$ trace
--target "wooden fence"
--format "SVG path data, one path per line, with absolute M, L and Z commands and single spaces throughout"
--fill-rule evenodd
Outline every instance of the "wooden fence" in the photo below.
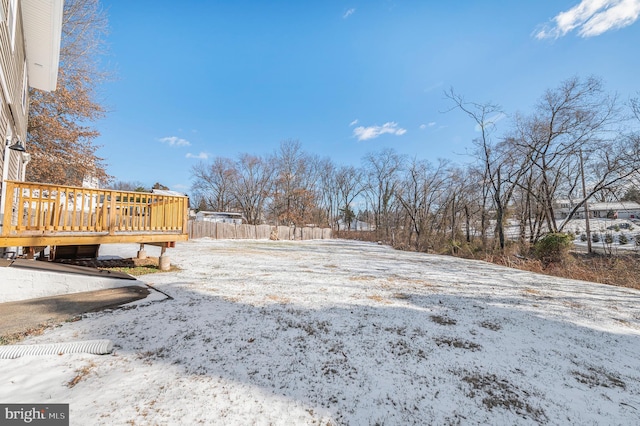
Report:
M 297 228 L 285 226 L 255 225 L 224 223 L 206 221 L 198 221 L 190 220 L 188 223 L 188 231 L 189 239 L 203 238 L 206 237 L 217 239 L 264 239 L 295 240 L 332 239 L 332 233 L 330 228 L 319 228 L 311 227 Z

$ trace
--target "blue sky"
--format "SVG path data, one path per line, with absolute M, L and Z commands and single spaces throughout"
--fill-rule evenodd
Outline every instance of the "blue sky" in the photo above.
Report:
M 160 182 L 178 191 L 189 192 L 191 165 L 220 156 L 235 158 L 241 153 L 266 155 L 274 152 L 283 140 L 298 139 L 306 152 L 332 158 L 338 164 L 360 164 L 363 155 L 386 148 L 423 159 L 446 158 L 459 163 L 470 161 L 466 153 L 477 134 L 472 121 L 459 111 L 449 111 L 452 105 L 442 93 L 450 87 L 470 101 L 499 103 L 507 114 L 529 111 L 544 91 L 573 76 L 600 76 L 608 89 L 625 99 L 640 93 L 640 54 L 639 0 L 499 0 L 419 1 L 415 0 L 323 1 L 228 1 L 102 0 L 109 18 L 108 55 L 102 59 L 116 78 L 101 87 L 102 99 L 110 112 L 97 125 L 101 135 L 96 141 L 114 179 L 149 184 Z M 499 122 L 499 132 L 508 130 L 509 118 Z

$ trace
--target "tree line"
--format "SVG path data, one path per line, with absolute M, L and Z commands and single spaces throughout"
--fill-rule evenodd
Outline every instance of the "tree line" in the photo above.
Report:
M 498 135 L 495 118 L 507 115 L 497 104 L 470 102 L 452 89 L 446 92 L 453 113 L 464 114 L 480 129 L 466 164 L 455 164 L 447 160 L 432 162 L 400 155 L 392 149 L 366 154 L 359 166 L 342 165 L 304 152 L 298 141 L 283 141 L 276 152 L 269 155 L 240 154 L 237 158 L 218 158 L 192 167 L 192 203 L 199 209 L 242 212 L 248 223 L 328 226 L 338 231 L 353 228 L 352 223 L 366 223 L 373 229 L 372 238 L 419 250 L 450 248 L 453 252 L 466 243 L 487 250 L 504 249 L 507 243 L 506 229 L 508 224 L 517 224 L 520 243 L 525 246 L 537 242 L 545 233 L 566 231 L 566 222 L 557 219 L 555 201 L 565 199 L 571 207 L 569 218 L 581 211 L 589 201 L 640 200 L 640 137 L 637 130 L 640 119 L 640 99 L 625 101 L 606 91 L 601 79 L 573 77 L 546 91 L 528 114 L 517 113 L 502 121 L 508 130 Z M 50 93 L 30 89 L 30 111 L 28 129 L 28 144 L 32 159 L 26 177 L 30 181 L 80 186 L 87 176 L 107 184 L 111 178 L 94 142 L 99 133 L 90 124 L 104 115 L 105 109 L 97 99 L 97 86 L 109 76 L 99 66 L 107 28 L 107 17 L 98 0 L 65 0 L 58 90 Z M 140 183 L 116 182 L 112 187 L 124 190 L 148 190 Z M 157 182 L 154 188 L 167 188 Z
M 505 115 L 497 104 L 468 102 L 451 88 L 446 94 L 454 110 L 467 115 L 479 128 L 479 137 L 475 139 L 466 164 L 455 164 L 447 160 L 430 161 L 404 156 L 391 149 L 366 154 L 359 167 L 335 164 L 330 158 L 321 158 L 304 152 L 299 141 L 289 140 L 282 142 L 276 152 L 266 156 L 242 154 L 235 158 L 216 157 L 210 163 L 200 163 L 192 167 L 192 205 L 203 210 L 242 212 L 248 223 L 302 226 L 313 225 L 330 227 L 337 231 L 352 229 L 355 222 L 370 224 L 374 238 L 414 250 L 457 250 L 463 245 L 490 250 L 503 250 L 507 244 L 506 229 L 508 224 L 517 224 L 520 245 L 527 246 L 536 243 L 545 233 L 566 231 L 566 221 L 558 219 L 555 211 L 557 199 L 570 200 L 570 218 L 583 209 L 587 201 L 617 201 L 638 194 L 637 181 L 640 165 L 640 136 L 635 129 L 640 113 L 640 102 L 622 102 L 617 95 L 607 93 L 601 79 L 573 77 L 546 91 L 529 114 L 515 114 L 508 119 L 507 132 L 497 135 L 495 119 Z

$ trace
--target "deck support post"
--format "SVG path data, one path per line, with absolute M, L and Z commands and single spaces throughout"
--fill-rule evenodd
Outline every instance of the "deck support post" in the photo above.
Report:
M 162 247 L 158 265 L 159 270 L 164 271 L 168 271 L 170 268 L 170 261 L 169 257 L 165 254 L 166 250 L 166 246 L 164 244 Z
M 147 258 L 147 254 L 145 249 L 144 247 L 144 243 L 141 243 L 140 246 L 139 250 L 137 253 L 137 258 L 140 259 L 145 259 Z
M 24 249 L 25 258 L 29 260 L 33 260 L 35 257 L 35 248 L 30 246 L 27 247 L 24 247 L 23 251 Z

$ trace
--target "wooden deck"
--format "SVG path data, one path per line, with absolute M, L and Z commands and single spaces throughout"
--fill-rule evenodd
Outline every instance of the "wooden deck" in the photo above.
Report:
M 171 196 L 146 193 L 83 188 L 25 182 L 7 181 L 4 203 L 4 217 L 0 234 L 0 247 L 25 246 L 51 246 L 118 243 L 153 243 L 167 246 L 178 241 L 188 240 L 188 198 L 183 196 Z

